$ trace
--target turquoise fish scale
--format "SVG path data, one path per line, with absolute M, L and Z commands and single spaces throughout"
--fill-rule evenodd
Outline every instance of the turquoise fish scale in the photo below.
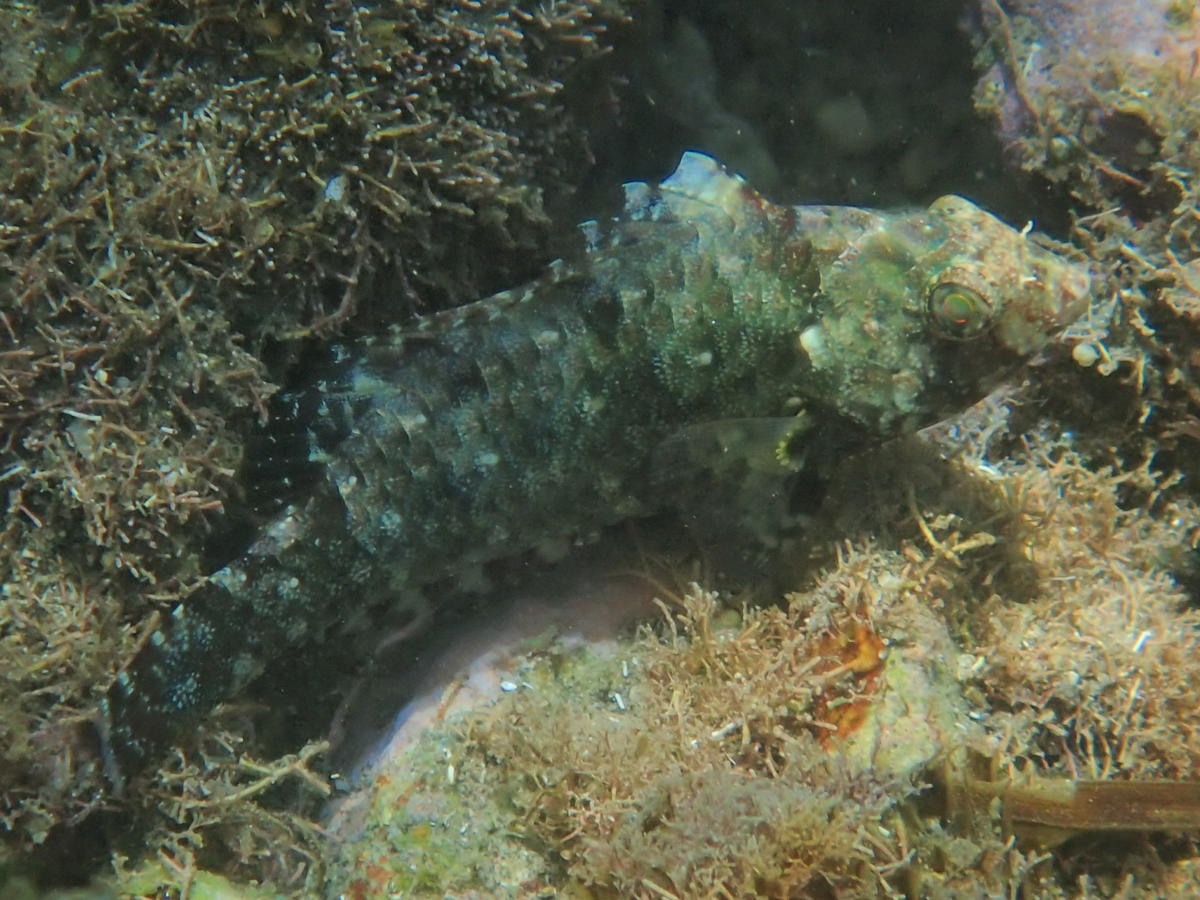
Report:
M 625 208 L 612 222 L 582 225 L 587 248 L 530 285 L 419 322 L 410 330 L 344 345 L 332 374 L 296 398 L 314 407 L 309 459 L 321 472 L 308 496 L 284 510 L 242 557 L 212 575 L 207 586 L 176 609 L 112 685 L 100 713 L 102 744 L 114 779 L 144 763 L 184 725 L 235 692 L 289 648 L 320 640 L 373 598 L 391 597 L 482 563 L 670 505 L 672 481 L 654 470 L 662 447 L 692 430 L 731 421 L 793 422 L 802 444 L 837 446 L 885 438 L 932 422 L 976 400 L 1083 310 L 1090 285 L 1087 273 L 959 197 L 942 198 L 926 210 L 889 215 L 854 208 L 773 206 L 708 157 L 690 152 L 662 185 L 627 184 Z

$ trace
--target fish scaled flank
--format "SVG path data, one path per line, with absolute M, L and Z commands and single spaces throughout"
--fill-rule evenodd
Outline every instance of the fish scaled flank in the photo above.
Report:
M 942 197 L 925 210 L 894 215 L 847 207 L 775 207 L 708 157 L 689 152 L 662 185 L 629 184 L 623 211 L 609 223 L 585 223 L 586 249 L 532 284 L 421 321 L 408 331 L 343 345 L 324 378 L 286 398 L 290 416 L 303 423 L 308 462 L 320 472 L 308 496 L 283 511 L 242 557 L 212 575 L 207 587 L 174 610 L 113 685 L 98 716 L 106 765 L 113 783 L 139 768 L 184 725 L 242 687 L 287 648 L 320 640 L 366 598 L 385 598 L 480 563 L 669 505 L 671 480 L 655 472 L 660 448 L 677 435 L 738 421 L 751 436 L 761 421 L 777 443 L 767 453 L 802 461 L 817 447 L 849 447 L 926 425 L 972 403 L 1084 310 L 1090 287 L 1087 273 L 960 197 Z

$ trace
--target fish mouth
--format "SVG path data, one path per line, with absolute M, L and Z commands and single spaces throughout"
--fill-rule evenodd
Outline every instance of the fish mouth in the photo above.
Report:
M 1028 357 L 1043 347 L 1088 310 L 1095 283 L 1094 275 L 1083 265 L 1058 259 L 1046 259 L 1033 266 L 1031 274 L 1024 276 L 1019 292 L 995 324 L 994 335 L 1001 345 L 1021 357 Z
M 1051 320 L 1056 332 L 1065 328 L 1085 313 L 1088 308 L 1096 282 L 1095 275 L 1082 265 L 1074 265 L 1060 275 L 1058 289 L 1059 301 L 1057 313 Z

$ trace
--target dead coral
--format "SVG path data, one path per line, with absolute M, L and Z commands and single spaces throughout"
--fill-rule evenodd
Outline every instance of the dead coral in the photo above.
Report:
M 1115 829 L 1184 829 L 1200 815 L 1196 794 L 1200 619 L 1173 576 L 1200 532 L 1200 510 L 1169 499 L 1172 485 L 1147 465 L 1129 472 L 1090 469 L 1068 439 L 1051 428 L 1019 437 L 1009 429 L 1011 393 L 992 399 L 933 433 L 845 463 L 831 490 L 827 525 L 845 536 L 864 529 L 874 537 L 834 546 L 823 572 L 782 606 L 734 608 L 695 587 L 664 608 L 664 622 L 621 647 L 613 659 L 532 659 L 520 676 L 525 687 L 437 731 L 379 773 L 362 836 L 333 866 L 335 886 L 378 897 L 401 886 L 419 896 L 451 889 L 514 897 L 497 873 L 520 870 L 527 882 L 563 888 L 580 880 L 599 896 L 670 897 L 810 896 L 968 898 L 1187 897 L 1194 867 L 1189 839 L 1155 836 L 1095 846 Z M 1055 839 L 1083 837 L 1050 851 L 1037 827 L 1050 821 L 1075 825 Z M 1079 796 L 1093 797 L 1088 816 L 1071 815 Z M 1122 502 L 1136 496 L 1158 515 Z M 1171 808 L 1151 801 L 1165 792 L 1174 798 Z M 967 785 L 944 794 L 926 787 Z
M 1194 4 L 1155 0 L 1134 4 L 1111 2 L 1078 3 L 1071 0 L 980 0 L 977 65 L 983 73 L 976 90 L 976 106 L 993 120 L 1011 158 L 1038 185 L 1059 195 L 1072 212 L 1074 240 L 1085 248 L 1105 280 L 1096 295 L 1097 310 L 1109 308 L 1110 333 L 1079 351 L 1076 360 L 1087 372 L 1059 366 L 1044 379 L 1046 401 L 1087 437 L 1086 453 L 1097 459 L 1132 467 L 1148 453 L 1158 453 L 1161 470 L 1199 474 L 1193 423 L 1200 412 L 1200 362 L 1193 350 L 1198 338 L 1193 268 L 1200 246 L 1200 163 L 1195 136 L 1200 130 L 1200 103 L 1194 86 L 1200 41 L 1200 16 Z
M 1038 771 L 1083 779 L 1132 778 L 1190 779 L 1200 770 L 1200 673 L 1193 671 L 1200 656 L 1200 616 L 1169 571 L 1182 565 L 1182 550 L 1197 539 L 1197 512 L 1190 506 L 1164 509 L 1159 519 L 1118 506 L 1118 491 L 1133 475 L 1089 470 L 1078 455 L 1066 448 L 1041 445 L 1029 459 L 998 464 L 1022 493 L 1023 552 L 1035 567 L 1044 588 L 1028 604 L 990 604 L 978 627 L 978 683 L 992 707 L 987 723 L 995 758 L 1030 764 Z
M 1200 672 L 1195 672 L 1200 646 L 1200 613 L 1179 578 L 1190 571 L 1194 549 L 1200 542 L 1200 507 L 1179 490 L 1179 476 L 1159 474 L 1153 457 L 1126 471 L 1093 465 L 1057 425 L 1046 422 L 1013 443 L 1010 420 L 1021 416 L 1013 396 L 990 398 L 954 421 L 931 431 L 936 444 L 914 441 L 867 462 L 849 461 L 830 498 L 840 528 L 853 531 L 867 523 L 886 541 L 897 541 L 906 556 L 931 554 L 950 564 L 931 568 L 930 577 L 943 583 L 937 596 L 963 652 L 968 690 L 989 736 L 976 748 L 1008 770 L 1080 779 L 1192 779 L 1199 770 Z M 922 453 L 935 448 L 953 460 L 950 469 Z M 955 544 L 973 546 L 969 554 L 952 554 Z
M 516 832 L 565 862 L 569 874 L 596 888 L 634 897 L 788 897 L 831 888 L 845 896 L 887 896 L 889 879 L 903 868 L 904 850 L 880 821 L 915 789 L 911 777 L 937 754 L 950 718 L 932 675 L 945 655 L 917 642 L 937 624 L 921 590 L 931 586 L 915 567 L 888 553 L 849 551 L 813 591 L 791 596 L 787 608 L 746 609 L 736 628 L 717 627 L 724 617 L 716 595 L 694 588 L 682 597 L 663 634 L 646 630 L 628 653 L 629 679 L 609 671 L 611 688 L 601 703 L 581 703 L 578 693 L 538 688 L 516 695 L 464 728 L 468 747 L 487 761 L 482 790 L 497 790 L 520 811 Z M 902 682 L 907 693 L 902 701 L 884 701 Z M 886 667 L 881 647 L 890 644 Z

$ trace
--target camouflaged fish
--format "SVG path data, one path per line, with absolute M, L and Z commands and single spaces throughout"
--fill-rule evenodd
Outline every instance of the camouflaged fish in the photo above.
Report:
M 622 213 L 608 224 L 584 223 L 586 247 L 577 260 L 556 263 L 539 282 L 418 322 L 411 330 L 342 346 L 331 374 L 287 399 L 306 436 L 308 461 L 320 472 L 308 496 L 284 510 L 242 557 L 213 574 L 206 588 L 176 608 L 112 687 L 101 711 L 106 759 L 113 770 L 134 771 L 186 723 L 237 691 L 289 648 L 321 641 L 364 606 L 497 558 L 669 506 L 675 485 L 660 470 L 699 445 L 733 457 L 766 435 L 761 465 L 795 471 L 820 454 L 917 429 L 971 404 L 1084 310 L 1090 287 L 1087 273 L 960 197 L 946 196 L 922 211 L 887 214 L 849 207 L 772 205 L 708 157 L 689 152 L 662 185 L 629 184 Z

